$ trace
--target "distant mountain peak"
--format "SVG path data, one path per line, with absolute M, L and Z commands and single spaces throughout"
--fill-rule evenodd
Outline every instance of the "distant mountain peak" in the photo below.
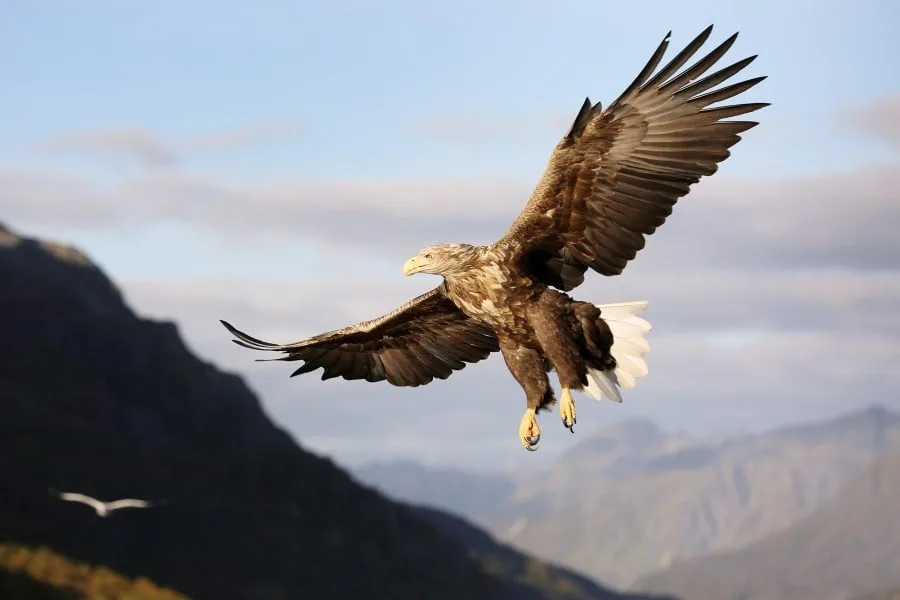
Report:
M 876 421 L 900 421 L 900 414 L 889 409 L 888 407 L 881 403 L 872 403 L 858 413 L 862 418 L 869 418 Z
M 73 246 L 50 241 L 38 241 L 39 246 L 61 261 L 70 264 L 81 267 L 95 267 L 91 260 L 80 250 Z
M 861 408 L 847 412 L 842 413 L 830 419 L 823 421 L 826 423 L 830 421 L 836 425 L 846 424 L 877 423 L 891 424 L 900 422 L 900 414 L 892 410 L 882 403 L 878 402 L 873 402 Z
M 67 263 L 76 266 L 97 268 L 86 254 L 79 249 L 71 245 L 52 240 L 31 238 L 20 235 L 0 221 L 0 248 L 14 248 L 24 244 L 39 248 L 61 262 Z
M 863 470 L 847 481 L 835 497 L 812 513 L 741 548 L 677 561 L 666 570 L 653 572 L 642 577 L 633 587 L 637 589 L 678 594 L 686 598 L 701 600 L 740 597 L 790 598 L 798 600 L 828 600 L 848 597 L 849 590 L 856 596 L 872 591 L 895 588 L 900 584 L 896 558 L 900 553 L 900 514 L 896 500 L 900 487 L 900 451 L 894 451 L 875 459 Z M 802 576 L 803 586 L 796 585 Z
M 17 235 L 6 227 L 1 221 L 0 223 L 0 247 L 14 247 L 21 243 L 21 237 Z

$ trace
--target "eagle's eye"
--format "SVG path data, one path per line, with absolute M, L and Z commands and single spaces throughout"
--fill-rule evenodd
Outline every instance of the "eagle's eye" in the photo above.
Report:
M 430 253 L 426 253 L 425 252 L 424 257 L 426 260 L 430 260 L 432 258 L 432 254 Z

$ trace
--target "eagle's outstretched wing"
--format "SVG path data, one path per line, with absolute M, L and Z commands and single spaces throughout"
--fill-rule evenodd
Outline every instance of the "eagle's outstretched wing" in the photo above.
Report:
M 435 378 L 446 379 L 453 371 L 484 359 L 499 349 L 498 340 L 489 328 L 469 318 L 447 297 L 442 285 L 417 297 L 384 316 L 293 343 L 278 345 L 256 339 L 236 329 L 227 322 L 221 322 L 236 338 L 235 342 L 248 348 L 283 352 L 287 355 L 273 360 L 304 361 L 303 365 L 293 372 L 292 376 L 323 368 L 322 380 L 341 376 L 347 380 L 364 379 L 371 382 L 386 380 L 393 385 L 413 387 L 429 383 Z
M 710 91 L 749 65 L 756 57 L 748 57 L 698 80 L 725 54 L 737 37 L 736 33 L 691 66 L 678 73 L 706 41 L 712 30 L 711 25 L 654 75 L 668 45 L 670 31 L 636 79 L 606 110 L 586 100 L 569 131 L 557 146 L 544 173 L 528 203 L 506 234 L 494 246 L 507 248 L 529 274 L 567 292 L 581 283 L 588 266 L 604 275 L 618 275 L 672 211 L 674 205 L 702 176 L 713 174 L 743 133 L 758 123 L 750 121 L 723 121 L 765 107 L 769 103 L 749 103 L 709 108 L 712 104 L 734 97 L 759 83 L 765 77 L 756 77 Z

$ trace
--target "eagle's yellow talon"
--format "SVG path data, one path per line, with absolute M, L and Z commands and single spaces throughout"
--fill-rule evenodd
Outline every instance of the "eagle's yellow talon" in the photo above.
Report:
M 532 451 L 537 450 L 537 445 L 540 439 L 541 433 L 535 417 L 535 409 L 530 408 L 525 411 L 520 424 L 519 433 L 520 440 L 522 444 L 527 450 Z
M 569 388 L 562 388 L 560 403 L 560 413 L 563 425 L 573 433 L 576 422 L 575 404 Z

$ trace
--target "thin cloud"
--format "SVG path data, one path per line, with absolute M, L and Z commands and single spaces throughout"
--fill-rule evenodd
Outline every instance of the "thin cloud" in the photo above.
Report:
M 112 165 L 127 163 L 150 168 L 157 167 L 170 167 L 179 165 L 192 153 L 224 150 L 296 135 L 300 128 L 299 122 L 294 119 L 285 118 L 253 122 L 228 129 L 179 139 L 165 139 L 140 127 L 124 127 L 101 130 L 72 132 L 59 135 L 38 142 L 31 147 L 33 151 L 47 155 L 72 155 L 93 158 Z
M 518 143 L 526 139 L 540 138 L 549 135 L 563 135 L 575 116 L 574 111 L 571 115 L 541 116 L 490 116 L 462 113 L 443 115 L 415 121 L 408 124 L 408 130 L 412 133 L 438 140 L 456 143 L 476 143 L 488 141 Z
M 290 181 L 277 184 L 258 182 L 229 182 L 181 172 L 149 172 L 108 185 L 67 173 L 6 168 L 0 170 L 0 211 L 15 223 L 34 222 L 91 228 L 116 222 L 120 224 L 185 223 L 203 233 L 233 239 L 234 233 L 262 244 L 267 240 L 289 241 L 301 237 L 335 247 L 395 249 L 428 242 L 463 231 L 486 242 L 495 233 L 490 225 L 514 218 L 528 192 L 528 185 L 489 181 Z
M 668 335 L 695 334 L 701 336 L 712 333 L 746 330 L 788 332 L 819 331 L 880 334 L 900 338 L 900 317 L 895 309 L 900 303 L 900 279 L 896 271 L 856 273 L 838 270 L 736 272 L 729 270 L 689 270 L 678 273 L 657 273 L 629 279 L 627 285 L 615 285 L 617 280 L 594 275 L 573 294 L 579 298 L 601 303 L 642 298 L 650 301 L 648 316 L 657 324 L 656 331 Z M 125 280 L 125 288 L 143 314 L 160 318 L 181 314 L 185 322 L 198 324 L 197 336 L 205 337 L 204 331 L 217 338 L 223 334 L 216 319 L 223 318 L 256 331 L 264 330 L 273 341 L 286 342 L 382 315 L 436 284 L 437 278 L 404 279 L 398 274 L 394 277 L 295 277 L 284 280 L 229 278 L 146 280 Z
M 222 131 L 190 137 L 183 142 L 183 146 L 186 151 L 203 151 L 227 149 L 296 135 L 301 130 L 299 121 L 287 118 L 285 119 L 274 119 L 250 123 Z
M 132 223 L 151 224 L 180 223 L 210 238 L 232 242 L 236 237 L 255 244 L 290 243 L 299 239 L 337 249 L 354 249 L 384 255 L 408 251 L 436 241 L 490 242 L 503 234 L 525 203 L 533 185 L 526 182 L 478 180 L 464 181 L 228 181 L 183 172 L 153 171 L 107 184 L 61 172 L 0 168 L 0 211 L 16 224 L 36 223 L 93 228 Z M 895 224 L 900 222 L 900 168 L 887 164 L 813 176 L 771 179 L 751 179 L 724 176 L 705 180 L 677 205 L 667 224 L 650 237 L 635 268 L 662 269 L 687 265 L 784 268 L 822 266 L 865 269 L 891 269 L 900 250 Z
M 857 131 L 885 141 L 900 148 L 900 91 L 885 97 L 881 98 L 847 111 L 842 116 L 841 121 L 847 126 Z
M 152 167 L 171 166 L 180 162 L 180 156 L 174 147 L 148 131 L 138 128 L 116 128 L 105 130 L 72 132 L 53 137 L 39 142 L 33 146 L 34 150 L 40 153 L 52 155 L 67 154 L 84 155 L 98 159 L 104 162 L 132 162 L 142 166 Z

